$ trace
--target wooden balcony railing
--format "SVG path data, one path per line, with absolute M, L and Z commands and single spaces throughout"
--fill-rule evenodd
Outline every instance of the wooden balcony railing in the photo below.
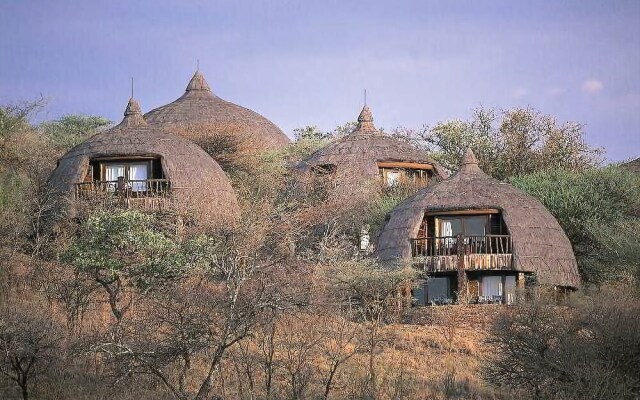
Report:
M 170 194 L 171 185 L 170 181 L 163 179 L 131 180 L 126 180 L 121 178 L 116 181 L 95 181 L 76 183 L 75 190 L 76 199 L 81 200 L 89 200 L 98 198 L 115 197 L 127 199 L 144 198 L 159 198 L 166 197 Z
M 412 255 L 415 257 L 426 257 L 449 256 L 477 254 L 512 254 L 512 243 L 510 235 L 458 236 L 454 236 L 431 237 L 411 239 Z

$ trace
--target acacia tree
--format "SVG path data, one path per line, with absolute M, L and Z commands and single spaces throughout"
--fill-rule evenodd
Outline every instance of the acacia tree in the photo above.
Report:
M 53 364 L 60 354 L 59 346 L 63 336 L 59 327 L 46 310 L 34 304 L 3 304 L 0 308 L 0 373 L 8 378 L 19 386 L 23 400 L 28 400 L 32 381 L 42 372 Z
M 105 118 L 100 116 L 78 115 L 65 115 L 55 120 L 42 122 L 38 127 L 58 151 L 66 151 L 79 144 L 96 133 L 109 127 L 113 123 Z
M 277 280 L 278 272 L 275 264 L 258 256 L 259 249 L 247 250 L 232 236 L 223 237 L 201 236 L 185 243 L 185 251 L 193 256 L 189 277 L 157 291 L 147 299 L 147 306 L 124 322 L 119 340 L 100 343 L 93 349 L 106 355 L 118 365 L 123 375 L 150 374 L 158 378 L 175 398 L 200 400 L 210 398 L 211 391 L 215 390 L 214 375 L 230 348 L 253 332 L 264 310 L 276 307 L 281 298 Z M 196 369 L 191 367 L 196 363 L 200 366 Z M 197 382 L 189 386 L 186 382 Z
M 460 159 L 467 148 L 472 148 L 482 169 L 495 178 L 503 180 L 513 176 L 557 168 L 563 168 L 571 170 L 583 170 L 600 164 L 603 150 L 590 147 L 584 140 L 584 126 L 575 122 L 558 123 L 555 118 L 530 108 L 516 108 L 508 110 L 498 110 L 487 108 L 479 108 L 473 111 L 472 119 L 467 121 L 459 120 L 440 122 L 431 128 L 426 127 L 417 132 L 401 129 L 395 133 L 413 138 L 416 143 L 429 151 L 433 158 L 446 168 L 452 171 L 456 170 Z
M 188 262 L 187 253 L 181 251 L 179 244 L 167 235 L 153 228 L 153 216 L 130 210 L 104 211 L 99 209 L 82 224 L 79 233 L 71 244 L 62 254 L 62 260 L 71 265 L 87 279 L 97 282 L 106 294 L 111 311 L 116 320 L 116 332 L 124 316 L 133 304 L 136 297 L 144 295 L 164 283 L 181 277 Z
M 343 301 L 343 305 L 354 312 L 358 319 L 364 323 L 366 334 L 366 344 L 368 356 L 368 386 L 369 395 L 375 397 L 377 390 L 377 381 L 375 363 L 375 358 L 380 346 L 385 340 L 382 329 L 385 324 L 395 321 L 403 313 L 406 303 L 403 298 L 403 287 L 407 287 L 415 276 L 415 271 L 410 268 L 400 268 L 396 266 L 382 265 L 371 259 L 354 259 L 346 261 L 338 262 L 326 269 L 326 277 L 336 289 L 335 296 Z

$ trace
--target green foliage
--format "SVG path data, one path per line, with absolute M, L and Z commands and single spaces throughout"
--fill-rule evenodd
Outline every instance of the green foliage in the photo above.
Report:
M 354 130 L 357 124 L 356 122 L 348 122 L 338 126 L 331 131 L 322 131 L 316 126 L 308 126 L 294 129 L 293 133 L 295 142 L 291 144 L 287 150 L 287 157 L 292 160 L 301 160 L 307 157 L 327 144 L 333 139 L 348 134 Z
M 358 303 L 363 318 L 368 321 L 374 321 L 379 324 L 393 320 L 395 311 L 402 311 L 396 307 L 394 300 L 402 284 L 406 284 L 416 277 L 416 270 L 412 268 L 399 268 L 381 264 L 371 259 L 350 259 L 348 260 L 337 260 L 326 272 L 327 278 L 338 291 L 343 299 L 353 299 Z
M 91 136 L 103 129 L 107 128 L 111 123 L 108 119 L 98 116 L 74 115 L 66 115 L 56 120 L 44 122 L 39 125 L 39 128 L 54 145 L 57 148 L 66 151 L 77 145 Z
M 39 102 L 30 103 L 19 105 L 4 105 L 0 107 L 0 137 L 5 138 L 18 132 L 26 130 L 30 128 L 29 121 L 29 117 L 39 108 L 40 104 Z
M 153 217 L 133 210 L 122 210 L 118 211 L 97 211 L 82 225 L 80 234 L 72 244 L 62 255 L 62 259 L 86 274 L 100 281 L 112 283 L 118 281 L 146 290 L 151 288 L 167 280 L 177 278 L 183 275 L 186 262 L 186 257 L 176 241 L 155 229 Z
M 385 224 L 387 215 L 397 206 L 409 197 L 416 193 L 419 187 L 412 183 L 409 182 L 405 183 L 401 183 L 391 186 L 386 186 L 382 188 L 381 193 L 373 198 L 365 211 L 365 222 L 370 226 L 370 234 L 374 237 L 381 231 Z
M 601 169 L 592 169 L 581 172 L 572 172 L 564 170 L 550 171 L 512 178 L 511 183 L 540 200 L 558 220 L 572 242 L 583 278 L 587 282 L 599 282 L 618 279 L 622 276 L 636 271 L 640 257 L 640 188 L 640 179 L 638 175 L 617 167 L 609 167 Z
M 602 149 L 592 149 L 583 139 L 584 131 L 582 124 L 571 122 L 559 123 L 551 116 L 542 114 L 530 108 L 518 108 L 500 111 L 484 108 L 475 109 L 471 121 L 454 120 L 442 122 L 430 129 L 426 128 L 420 133 L 421 143 L 441 165 L 450 170 L 456 170 L 459 162 L 466 148 L 471 147 L 484 170 L 495 178 L 503 180 L 513 176 L 559 168 L 579 171 L 600 164 Z

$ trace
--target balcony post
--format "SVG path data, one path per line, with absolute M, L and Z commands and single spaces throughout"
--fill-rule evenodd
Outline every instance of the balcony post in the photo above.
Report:
M 457 298 L 459 304 L 468 304 L 468 282 L 465 269 L 465 248 L 464 239 L 462 234 L 458 234 L 456 238 L 457 267 L 457 284 L 458 300 Z

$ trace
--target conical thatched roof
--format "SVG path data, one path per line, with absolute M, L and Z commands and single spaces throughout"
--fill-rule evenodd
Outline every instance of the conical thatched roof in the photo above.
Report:
M 173 133 L 185 136 L 197 143 L 201 143 L 211 136 L 218 134 L 233 135 L 241 145 L 260 151 L 281 149 L 290 143 L 290 139 L 273 123 L 256 112 L 222 99 L 213 93 L 201 72 L 197 71 L 189 82 L 183 95 L 173 102 L 155 109 L 145 114 L 145 119 L 148 123 L 168 129 Z
M 160 157 L 165 176 L 171 183 L 172 191 L 176 196 L 180 207 L 190 209 L 200 222 L 211 224 L 233 221 L 239 214 L 237 199 L 229 180 L 218 164 L 203 150 L 188 140 L 165 132 L 157 127 L 150 126 L 144 120 L 138 104 L 134 99 L 130 99 L 121 123 L 110 129 L 95 135 L 70 150 L 59 161 L 49 180 L 50 184 L 61 192 L 73 193 L 75 184 L 83 181 L 88 169 L 90 160 L 97 158 L 115 156 L 120 157 L 147 156 Z
M 490 177 L 481 170 L 472 151 L 468 150 L 457 173 L 448 179 L 423 189 L 399 205 L 391 212 L 390 217 L 379 237 L 376 253 L 381 260 L 407 259 L 411 257 L 410 239 L 416 237 L 425 212 L 473 209 L 498 209 L 502 211 L 503 219 L 512 237 L 514 258 L 514 269 L 523 272 L 536 272 L 539 283 L 572 287 L 579 287 L 580 279 L 576 261 L 569 240 L 557 221 L 540 201 L 522 192 L 513 186 Z
M 347 169 L 353 178 L 363 180 L 377 177 L 379 173 L 377 162 L 387 161 L 410 162 L 432 164 L 435 174 L 442 178 L 446 177 L 446 172 L 424 152 L 406 142 L 384 134 L 377 130 L 373 123 L 373 118 L 370 108 L 365 104 L 358 118 L 358 125 L 351 133 L 331 142 L 314 153 L 300 164 L 300 168 L 309 169 L 316 166 L 333 165 L 338 169 Z

